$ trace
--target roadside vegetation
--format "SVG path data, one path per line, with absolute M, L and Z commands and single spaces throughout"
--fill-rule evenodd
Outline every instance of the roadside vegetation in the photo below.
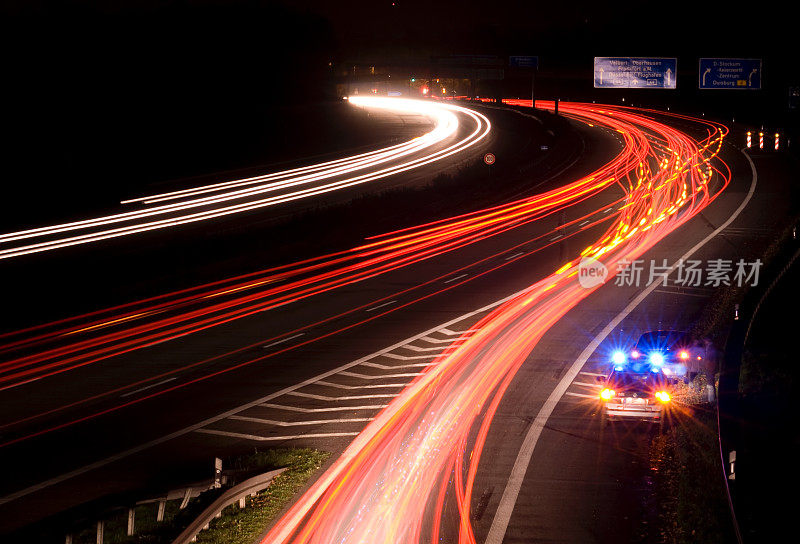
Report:
M 722 470 L 717 435 L 716 406 L 704 400 L 706 380 L 704 375 L 700 375 L 688 386 L 678 386 L 676 409 L 671 420 L 662 434 L 655 437 L 651 446 L 650 459 L 658 509 L 657 522 L 659 526 L 656 533 L 660 542 L 676 544 L 729 542 L 728 535 L 730 515 L 722 477 Z
M 288 470 L 275 477 L 267 489 L 253 497 L 247 499 L 246 507 L 242 510 L 235 504 L 222 511 L 222 516 L 211 523 L 209 528 L 198 535 L 197 542 L 211 544 L 254 544 L 260 535 L 265 532 L 269 525 L 318 470 L 329 456 L 329 453 L 310 449 L 295 449 L 293 450 L 269 450 L 255 453 L 240 460 L 242 468 L 260 466 L 265 472 L 267 467 L 288 467 Z
M 237 503 L 224 509 L 220 518 L 213 519 L 208 528 L 198 534 L 197 542 L 213 544 L 254 544 L 269 525 L 307 483 L 329 457 L 330 453 L 308 448 L 278 448 L 261 451 L 256 450 L 252 454 L 225 460 L 224 466 L 236 473 L 238 482 L 251 476 L 286 467 L 286 471 L 276 476 L 265 490 L 247 498 L 245 508 L 240 509 Z M 157 503 L 138 505 L 135 510 L 136 532 L 133 536 L 126 536 L 127 520 L 127 510 L 121 509 L 105 520 L 104 543 L 109 544 L 171 544 L 178 535 L 224 492 L 224 488 L 216 490 L 210 490 L 191 500 L 183 510 L 179 509 L 180 500 L 167 501 L 164 521 L 156 522 Z M 73 536 L 73 544 L 87 544 L 96 542 L 96 526 L 88 523 L 84 529 Z

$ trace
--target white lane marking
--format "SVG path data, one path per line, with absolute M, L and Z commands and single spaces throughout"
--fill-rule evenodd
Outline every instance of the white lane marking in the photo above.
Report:
M 512 469 L 484 544 L 501 544 L 504 537 L 534 449 L 544 427 L 557 404 L 590 356 L 594 353 L 601 343 L 618 325 L 632 311 L 653 291 L 658 284 L 654 283 L 647 287 L 619 313 L 605 327 L 587 346 L 564 375 L 562 379 L 545 402 L 528 430 Z M 671 274 L 677 267 L 680 260 L 685 260 L 725 229 L 738 217 L 753 196 L 758 179 L 754 164 L 748 155 L 744 154 L 750 164 L 753 176 L 749 192 L 739 206 L 727 220 L 689 250 L 667 271 L 667 275 Z
M 590 221 L 588 220 L 586 220 L 578 224 L 579 227 L 583 226 L 587 224 L 589 224 Z
M 423 373 L 402 373 L 398 374 L 376 375 L 369 375 L 363 374 L 347 371 L 343 371 L 338 374 L 340 375 L 354 377 L 361 379 L 373 380 L 391 378 L 413 377 L 421 375 Z
M 294 339 L 304 335 L 306 333 L 302 332 L 289 337 L 285 338 L 281 340 L 265 345 L 261 348 L 266 349 L 280 344 Z
M 466 277 L 469 275 L 467 274 L 466 273 L 461 275 L 450 279 L 443 282 L 444 284 L 448 284 L 450 283 Z
M 397 302 L 397 300 L 393 300 L 379 305 L 365 310 L 367 312 L 371 312 L 378 309 L 391 305 Z
M 262 407 L 296 412 L 307 413 L 333 412 L 340 411 L 347 411 L 351 410 L 355 411 L 360 410 L 377 410 L 385 408 L 387 404 L 338 407 L 314 408 L 307 408 L 274 404 L 270 403 L 265 403 L 258 405 Z
M 331 402 L 335 401 L 368 399 L 373 398 L 392 398 L 398 395 L 396 394 L 382 394 L 364 395 L 332 397 L 293 391 L 285 394 L 287 395 Z
M 503 260 L 508 261 L 520 256 L 525 255 L 525 252 L 519 252 L 517 253 L 512 255 L 505 258 L 505 259 Z
M 443 328 L 437 331 L 443 334 L 452 336 L 465 334 L 467 333 L 471 333 L 476 332 L 480 329 L 470 329 L 462 331 L 455 331 L 447 328 Z
M 587 394 L 577 393 L 569 391 L 566 391 L 565 394 L 566 395 L 584 398 L 589 398 L 593 399 L 598 398 L 597 395 L 593 395 Z
M 0 498 L 0 506 L 7 503 L 92 471 L 192 432 L 206 426 L 253 407 L 261 405 L 271 400 L 336 374 L 341 371 L 360 365 L 433 333 L 490 310 L 522 294 L 526 290 L 523 289 L 491 303 L 479 309 L 468 312 L 449 321 L 437 325 L 421 333 L 404 339 L 390 346 L 361 358 L 315 376 L 297 384 L 292 385 L 270 394 L 217 415 L 158 438 L 138 445 L 110 456 L 77 468 L 11 493 Z M 357 409 L 351 406 L 343 409 Z
M 172 377 L 156 383 L 141 388 L 124 394 L 119 396 L 121 398 L 127 397 L 164 384 L 172 381 L 178 378 L 176 377 Z
M 611 212 L 609 211 L 613 210 L 613 207 L 611 207 L 607 209 L 602 212 L 603 213 L 605 214 Z
M 308 434 L 266 437 L 257 435 L 207 429 L 198 429 L 194 432 L 207 434 L 258 441 L 278 441 L 299 439 L 320 438 L 325 438 L 351 436 L 357 436 L 359 432 L 348 432 L 328 433 Z
M 410 344 L 403 346 L 403 347 L 412 351 L 419 352 L 429 352 L 436 351 L 441 352 L 447 348 L 447 346 L 421 348 Z
M 250 422 L 283 427 L 313 425 L 319 424 L 319 425 L 335 423 L 366 422 L 373 420 L 375 418 L 352 418 L 336 419 L 318 420 L 291 422 L 287 422 L 260 418 L 245 416 L 238 416 L 236 415 L 229 418 L 231 420 Z
M 373 384 L 354 386 L 349 386 L 321 380 L 315 384 L 325 386 L 348 390 L 369 389 L 383 388 L 396 387 L 405 387 L 408 383 L 382 384 Z
M 592 376 L 599 376 L 605 378 L 606 376 L 606 374 L 601 373 L 597 373 L 585 371 L 582 371 L 578 373 Z
M 433 338 L 429 336 L 422 336 L 421 340 L 429 343 L 440 344 L 451 344 L 455 342 L 457 342 L 457 340 L 447 339 L 439 339 Z
M 575 381 L 571 384 L 574 385 L 586 387 L 598 388 L 602 385 L 598 383 L 588 383 Z
M 403 356 L 395 354 L 387 353 L 382 355 L 393 359 L 406 361 L 408 360 L 431 359 L 437 357 L 437 354 L 433 354 L 414 356 Z
M 363 363 L 363 366 L 368 366 L 374 368 L 378 368 L 384 370 L 404 369 L 409 368 L 416 368 L 427 367 L 433 365 L 433 362 L 425 363 L 414 363 L 394 366 L 390 365 L 384 365 L 377 363 L 366 362 L 368 363 Z
M 564 236 L 560 234 L 550 239 L 551 242 L 559 239 L 563 237 Z

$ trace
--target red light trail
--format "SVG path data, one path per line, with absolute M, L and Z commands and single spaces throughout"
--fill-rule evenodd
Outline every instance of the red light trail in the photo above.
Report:
M 0 363 L 0 390 L 189 334 L 316 295 L 443 254 L 535 221 L 568 206 L 585 200 L 614 184 L 637 164 L 636 155 L 621 154 L 597 171 L 563 187 L 491 208 L 440 221 L 374 237 L 362 245 L 352 249 L 307 260 L 82 316 L 2 335 L 3 345 L 0 352 L 6 359 Z
M 618 131 L 626 143 L 623 151 L 598 170 L 558 189 L 467 214 L 374 237 L 356 248 L 173 293 L 1 336 L 0 388 L 13 387 L 300 300 L 458 249 L 541 219 L 564 208 L 587 200 L 612 186 L 622 188 L 626 196 L 618 201 L 618 211 L 601 219 L 614 222 L 604 235 L 581 254 L 599 259 L 611 267 L 624 256 L 639 255 L 708 204 L 716 195 L 708 192 L 710 161 L 719 151 L 726 128 L 703 121 L 708 133 L 700 142 L 651 118 L 651 112 L 591 105 L 560 104 L 561 112 L 584 122 Z M 436 541 L 451 473 L 455 470 L 455 495 L 463 542 L 473 542 L 468 517 L 471 491 L 483 441 L 502 394 L 526 356 L 547 328 L 589 292 L 577 286 L 575 278 L 578 259 L 574 259 L 480 322 L 481 331 L 456 343 L 426 373 L 413 383 L 352 443 L 345 454 L 276 526 L 267 541 L 312 542 L 334 540 L 332 534 L 374 542 L 424 541 L 420 524 L 426 508 L 434 510 L 432 541 Z M 296 347 L 289 348 L 204 374 L 191 380 L 7 442 L 0 447 L 101 415 L 258 361 Z M 5 429 L 54 412 L 160 379 L 178 369 L 3 425 Z M 230 354 L 224 354 L 188 365 L 195 368 Z M 366 319 L 362 323 L 416 302 L 412 301 Z M 717 166 L 724 187 L 730 174 Z M 436 280 L 431 280 L 403 291 L 409 293 Z
M 269 532 L 263 543 L 369 542 L 373 544 L 405 542 L 439 542 L 445 504 L 449 495 L 458 513 L 458 543 L 475 543 L 469 517 L 473 484 L 488 429 L 504 391 L 539 339 L 556 321 L 594 290 L 581 287 L 576 278 L 580 258 L 576 258 L 489 314 L 461 338 L 418 377 L 361 432 L 340 457 Z M 720 174 L 722 191 L 731 177 L 724 163 L 714 167 L 710 162 L 718 154 L 728 129 L 710 122 L 694 120 L 707 129 L 707 136 L 699 141 L 651 117 L 654 112 L 614 107 L 561 103 L 560 111 L 575 118 L 615 127 L 625 139 L 628 157 L 636 163 L 623 177 L 614 177 L 628 195 L 619 215 L 601 238 L 580 254 L 598 260 L 614 271 L 618 263 L 634 260 L 707 206 L 719 193 L 710 194 L 708 184 L 713 170 Z M 430 533 L 424 533 L 424 520 L 432 520 Z M 530 105 L 530 101 L 514 101 L 515 105 Z M 537 103 L 537 107 L 552 107 L 552 103 Z

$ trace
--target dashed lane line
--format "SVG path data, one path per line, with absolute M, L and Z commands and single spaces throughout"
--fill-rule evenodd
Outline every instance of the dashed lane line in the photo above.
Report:
M 468 274 L 463 274 L 458 276 L 447 280 L 442 283 L 447 284 L 448 284 L 456 281 L 460 279 L 464 278 L 468 276 Z
M 299 337 L 304 335 L 306 333 L 302 332 L 292 336 L 276 341 L 266 345 L 262 346 L 263 349 L 265 349 L 281 344 Z
M 398 300 L 394 300 L 367 309 L 364 311 L 369 312 L 371 312 L 376 310 L 396 303 L 397 301 Z

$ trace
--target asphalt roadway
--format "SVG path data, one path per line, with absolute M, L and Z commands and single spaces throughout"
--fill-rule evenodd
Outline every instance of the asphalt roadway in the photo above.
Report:
M 464 250 L 318 296 L 304 304 L 294 304 L 174 341 L 78 369 L 72 372 L 3 391 L 3 424 L 79 402 L 76 406 L 1 430 L 5 442 L 66 424 L 64 428 L 2 448 L 3 463 L 15 468 L 4 484 L 0 518 L 4 533 L 89 501 L 124 492 L 168 488 L 199 476 L 214 456 L 249 451 L 252 444 L 193 431 L 200 423 L 277 392 L 391 344 L 448 315 L 459 315 L 476 300 L 492 300 L 494 293 L 508 290 L 504 276 L 488 279 L 475 275 L 500 264 L 506 269 L 515 266 L 521 250 L 504 251 L 530 239 L 531 232 L 509 233 L 499 248 L 489 239 Z M 501 159 L 529 148 L 519 166 L 530 168 L 534 145 L 545 141 L 554 148 L 552 137 L 543 134 L 542 124 L 513 112 L 489 111 L 498 128 L 489 144 Z M 209 362 L 143 388 L 127 387 L 132 383 L 207 358 Z M 408 305 L 398 303 L 384 312 L 371 311 L 374 301 L 410 287 Z M 78 249 L 48 256 L 47 267 L 51 271 L 89 253 Z M 576 165 L 572 148 L 555 163 L 571 166 L 571 172 L 560 172 L 567 179 L 592 167 L 591 160 Z M 336 452 L 346 443 L 346 437 L 326 437 L 313 445 Z M 556 185 L 560 182 L 547 165 L 545 176 L 527 175 L 524 181 Z M 121 262 L 118 271 L 129 261 L 132 243 L 126 242 L 112 255 Z M 452 282 L 445 276 L 461 268 L 467 276 Z M 41 257 L 20 269 L 21 282 L 25 272 L 46 258 Z M 528 282 L 522 267 L 516 274 L 518 287 Z M 303 337 L 285 339 L 286 332 L 302 328 Z M 533 232 L 553 230 L 554 223 L 535 225 Z M 75 294 L 62 283 L 62 302 Z M 602 164 L 611 150 L 598 154 L 595 164 Z M 303 439 L 290 441 L 270 440 L 271 444 L 307 442 Z M 269 358 L 232 369 L 266 354 Z M 179 440 L 161 440 L 177 432 Z M 466 300 L 457 290 L 470 289 Z M 564 250 L 549 248 L 558 256 Z M 493 139 L 503 135 L 503 145 Z M 145 398 L 172 389 L 168 394 Z M 480 157 L 482 147 L 472 151 Z
M 475 312 L 535 282 L 589 243 L 605 227 L 575 228 L 558 237 L 559 219 L 552 217 L 451 253 L 280 309 L 70 372 L 67 376 L 6 392 L 3 411 L 5 422 L 116 388 L 159 371 L 252 345 L 153 387 L 87 403 L 16 430 L 14 437 L 75 420 L 126 403 L 127 407 L 3 448 L 3 464 L 11 469 L 0 487 L 0 518 L 5 533 L 76 506 L 113 495 L 174 487 L 209 468 L 213 457 L 251 451 L 254 446 L 307 445 L 338 453 L 378 409 L 458 332 L 465 330 L 482 315 Z M 710 292 L 659 287 L 640 302 L 588 359 L 549 415 L 529 459 L 519 452 L 544 404 L 585 348 L 643 290 L 607 285 L 585 300 L 546 334 L 511 384 L 491 429 L 476 483 L 474 525 L 479 541 L 487 538 L 493 525 L 502 524 L 502 508 L 512 512 L 497 542 L 591 542 L 647 540 L 646 521 L 652 520 L 658 506 L 648 503 L 648 430 L 633 426 L 599 427 L 594 376 L 606 370 L 606 344 L 636 337 L 644 329 L 685 324 L 695 317 Z M 700 248 L 693 258 L 749 258 L 767 244 L 786 207 L 784 175 L 769 154 L 754 160 L 761 179 L 752 198 L 737 219 Z M 740 205 L 754 184 L 750 162 L 730 144 L 722 153 L 734 172 L 730 188 L 707 209 L 648 253 L 646 258 L 675 260 L 722 225 Z M 552 182 L 571 179 L 608 159 L 621 144 L 611 132 L 584 128 L 587 145 L 584 159 Z M 597 219 L 614 216 L 603 206 L 621 195 L 613 189 L 568 210 L 566 220 L 594 211 Z M 518 496 L 500 502 L 510 480 L 519 483 Z M 168 388 L 170 393 L 138 401 Z

